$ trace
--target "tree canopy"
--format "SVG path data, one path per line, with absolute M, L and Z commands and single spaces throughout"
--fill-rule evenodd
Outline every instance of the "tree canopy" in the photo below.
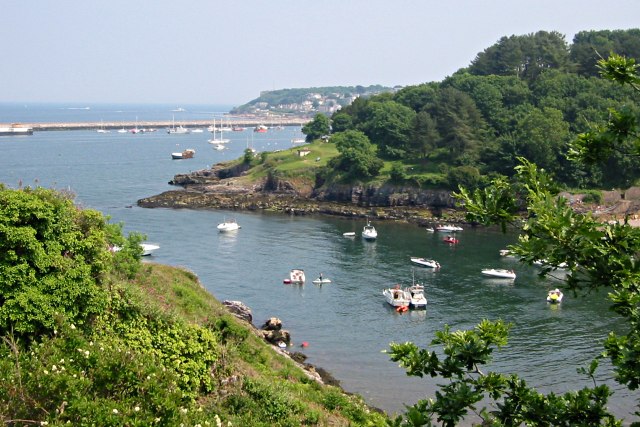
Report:
M 516 374 L 485 372 L 484 366 L 494 358 L 494 351 L 507 344 L 509 325 L 500 320 L 482 320 L 473 330 L 451 331 L 447 325 L 429 344 L 434 350 L 422 349 L 413 343 L 391 344 L 389 352 L 392 360 L 398 362 L 413 376 L 436 376 L 448 379 L 432 399 L 422 400 L 408 409 L 406 415 L 395 420 L 396 426 L 430 426 L 438 422 L 445 426 L 455 426 L 473 411 L 481 417 L 486 425 L 499 426 L 527 425 L 602 426 L 621 425 L 606 405 L 613 392 L 607 385 L 599 385 L 595 375 L 601 358 L 608 358 L 614 367 L 615 380 L 631 390 L 637 390 L 640 385 L 640 271 L 636 257 L 640 250 L 640 229 L 632 227 L 627 223 L 602 223 L 589 214 L 575 212 L 565 199 L 558 196 L 558 186 L 549 174 L 527 159 L 520 157 L 513 182 L 501 177 L 493 180 L 490 186 L 472 191 L 462 188 L 456 195 L 465 206 L 468 220 L 479 224 L 517 227 L 520 233 L 517 243 L 508 248 L 524 263 L 533 264 L 536 260 L 545 259 L 544 276 L 565 262 L 569 271 L 565 284 L 566 288 L 578 294 L 601 288 L 607 289 L 613 311 L 625 319 L 628 328 L 622 332 L 612 332 L 605 338 L 602 355 L 580 370 L 595 385 L 561 395 L 537 392 Z M 592 162 L 606 160 L 615 150 L 627 150 L 628 155 L 640 156 L 638 126 L 638 118 L 612 110 L 612 119 L 606 126 L 590 130 L 571 143 L 573 161 Z M 613 55 L 607 60 L 601 60 L 599 64 L 603 77 L 640 91 L 640 77 L 635 60 Z M 526 205 L 528 215 L 523 221 L 519 215 L 521 202 Z M 484 398 L 493 402 L 493 409 L 477 406 Z

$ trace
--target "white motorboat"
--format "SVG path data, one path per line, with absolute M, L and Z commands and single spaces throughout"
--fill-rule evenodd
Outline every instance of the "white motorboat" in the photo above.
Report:
M 501 269 L 482 269 L 481 271 L 483 275 L 489 276 L 497 278 L 515 279 L 516 275 L 514 271 L 513 270 Z
M 235 219 L 230 220 L 228 221 L 225 219 L 222 223 L 218 224 L 217 229 L 221 232 L 235 231 L 241 228 Z
M 427 307 L 427 299 L 424 293 L 424 285 L 414 283 L 412 286 L 406 288 L 405 292 L 409 297 L 409 308 L 423 309 Z
M 432 227 L 428 227 L 424 229 L 426 230 L 425 231 L 429 233 L 434 233 L 435 231 Z
M 347 237 L 353 237 L 357 234 L 354 232 L 346 232 L 342 234 L 344 235 L 342 236 Z
M 289 278 L 284 280 L 284 283 L 289 284 L 304 284 L 306 279 L 305 278 L 305 274 L 303 269 L 292 269 L 289 274 Z
M 435 230 L 439 232 L 454 232 L 463 231 L 463 228 L 458 226 L 452 225 L 438 225 Z
M 440 264 L 436 261 L 431 259 L 421 258 L 416 257 L 412 257 L 410 258 L 411 262 L 412 262 L 421 266 L 432 268 L 437 269 L 435 268 L 440 268 Z
M 383 290 L 383 294 L 386 300 L 391 306 L 396 307 L 409 307 L 410 301 L 410 297 L 405 290 L 401 289 L 400 285 L 397 285 L 393 288 L 388 288 Z
M 501 249 L 499 252 L 500 255 L 506 257 L 511 257 L 511 258 L 515 257 L 513 253 L 508 249 Z
M 554 304 L 559 303 L 562 301 L 563 297 L 563 293 L 557 288 L 552 290 L 551 289 L 548 293 L 547 298 L 546 297 L 547 302 Z
M 156 250 L 160 248 L 160 246 L 158 245 L 146 243 L 140 243 L 140 247 L 142 248 L 142 256 L 150 256 Z M 113 253 L 118 252 L 123 248 L 119 246 L 112 246 L 108 249 Z
M 5 127 L 0 127 L 0 136 L 5 136 L 26 135 L 33 135 L 33 128 L 28 126 L 17 123 L 14 123 L 9 126 Z
M 556 269 L 565 269 L 569 266 L 566 262 L 562 262 L 557 265 L 552 265 L 548 260 L 544 259 L 540 260 L 537 260 L 533 262 L 534 265 L 552 267 Z
M 160 248 L 160 246 L 158 245 L 146 243 L 141 243 L 140 246 L 142 247 L 143 251 L 142 256 L 150 256 L 156 250 Z
M 369 223 L 371 222 L 367 221 L 367 225 L 363 226 L 362 237 L 366 240 L 375 240 L 377 237 L 377 232 L 374 226 Z

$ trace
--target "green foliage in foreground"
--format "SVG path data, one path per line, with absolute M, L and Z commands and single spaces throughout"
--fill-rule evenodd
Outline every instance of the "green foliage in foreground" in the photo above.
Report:
M 102 426 L 220 426 L 385 425 L 385 417 L 368 409 L 359 397 L 346 395 L 339 389 L 319 384 L 290 360 L 277 354 L 245 325 L 231 315 L 201 287 L 192 273 L 169 267 L 140 263 L 139 235 L 123 238 L 120 225 L 112 225 L 98 212 L 76 208 L 69 197 L 51 190 L 39 189 L 10 190 L 2 187 L 0 193 L 0 311 L 0 424 L 14 426 L 47 425 Z M 109 249 L 116 245 L 123 249 L 115 252 Z
M 473 330 L 451 332 L 446 326 L 429 345 L 437 350 L 420 349 L 414 343 L 392 344 L 389 351 L 392 360 L 398 362 L 413 376 L 436 376 L 449 380 L 431 399 L 421 401 L 409 409 L 404 417 L 398 417 L 393 424 L 397 426 L 429 426 L 439 424 L 453 427 L 473 413 L 482 418 L 484 426 L 617 426 L 623 424 L 608 409 L 607 404 L 612 392 L 608 386 L 596 384 L 595 373 L 600 359 L 609 358 L 614 368 L 614 380 L 632 390 L 640 388 L 640 265 L 637 260 L 640 249 L 640 228 L 634 228 L 627 224 L 602 224 L 590 215 L 575 212 L 563 197 L 558 197 L 557 186 L 547 173 L 524 158 L 520 158 L 515 180 L 495 179 L 490 187 L 471 191 L 461 188 L 457 196 L 465 205 L 468 221 L 484 224 L 500 224 L 504 230 L 509 225 L 520 228 L 518 243 L 509 248 L 525 264 L 544 259 L 543 276 L 566 262 L 569 273 L 566 279 L 566 288 L 576 294 L 606 287 L 614 312 L 626 321 L 627 327 L 623 333 L 610 332 L 604 341 L 604 348 L 600 356 L 587 367 L 578 370 L 593 381 L 594 386 L 561 395 L 539 393 L 516 374 L 507 375 L 481 370 L 492 360 L 493 352 L 506 344 L 508 328 L 502 321 L 483 321 Z M 606 159 L 616 151 L 623 151 L 637 159 L 640 155 L 637 118 L 612 112 L 608 125 L 585 134 L 572 144 L 574 160 L 588 163 Z M 640 93 L 640 77 L 634 60 L 613 56 L 599 63 L 605 77 L 619 83 L 630 85 Z M 516 195 L 526 204 L 528 215 L 525 220 L 519 219 Z

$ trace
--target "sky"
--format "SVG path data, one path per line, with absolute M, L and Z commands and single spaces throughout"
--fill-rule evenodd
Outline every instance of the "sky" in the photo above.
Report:
M 212 0 L 2 0 L 0 32 L 0 102 L 156 103 L 241 105 L 258 97 L 260 92 L 274 89 L 363 85 L 404 86 L 442 80 L 460 68 L 468 66 L 478 53 L 493 45 L 503 36 L 530 34 L 541 30 L 561 32 L 569 44 L 579 31 L 640 28 L 640 0 L 324 0 L 320 1 L 290 0 L 240 0 L 223 2 Z

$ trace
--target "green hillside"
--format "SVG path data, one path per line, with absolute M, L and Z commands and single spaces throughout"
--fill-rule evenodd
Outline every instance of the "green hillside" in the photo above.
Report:
M 201 286 L 194 274 L 176 268 L 140 262 L 140 235 L 122 236 L 120 226 L 111 224 L 97 211 L 78 209 L 66 195 L 43 189 L 8 190 L 0 188 L 0 385 L 0 424 L 15 426 L 47 425 L 146 426 L 216 426 L 384 425 L 385 416 L 370 410 L 359 397 L 345 394 L 341 389 L 319 383 L 294 361 L 276 352 L 246 323 L 237 319 Z M 118 251 L 109 250 L 116 245 L 122 248 Z

